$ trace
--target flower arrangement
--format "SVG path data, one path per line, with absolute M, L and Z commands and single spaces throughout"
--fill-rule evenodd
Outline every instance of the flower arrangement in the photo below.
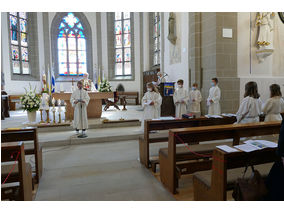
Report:
M 111 92 L 112 90 L 110 84 L 107 80 L 103 80 L 103 81 L 104 82 L 100 83 L 99 88 L 99 92 Z
M 39 109 L 41 100 L 40 101 L 40 96 L 36 94 L 36 86 L 33 91 L 30 84 L 30 88 L 28 92 L 26 88 L 24 88 L 26 93 L 22 96 L 21 96 L 20 100 L 24 110 L 28 111 L 29 112 L 37 111 Z

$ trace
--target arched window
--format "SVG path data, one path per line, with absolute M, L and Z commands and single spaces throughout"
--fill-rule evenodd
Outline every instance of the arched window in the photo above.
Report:
M 130 12 L 115 12 L 114 23 L 114 27 L 115 41 L 114 45 L 115 51 L 115 76 L 119 77 L 120 76 L 132 76 L 131 61 L 131 21 Z
M 28 26 L 27 13 L 25 12 L 10 12 L 9 15 L 10 34 L 11 46 L 12 71 L 13 74 L 20 74 L 29 75 L 30 73 L 29 64 L 28 45 L 28 41 L 27 39 L 28 35 L 27 24 Z
M 57 43 L 58 65 L 58 72 L 60 76 L 75 76 L 82 75 L 87 72 L 87 65 L 86 38 L 84 30 L 85 30 L 79 18 L 75 16 L 71 11 L 65 16 L 63 17 L 60 23 L 58 28 Z
M 160 45 L 161 41 L 160 36 L 160 12 L 155 12 L 154 15 L 153 19 L 154 17 L 153 24 L 154 22 L 153 29 L 153 46 L 154 44 L 153 53 L 153 65 L 155 66 L 160 65 Z

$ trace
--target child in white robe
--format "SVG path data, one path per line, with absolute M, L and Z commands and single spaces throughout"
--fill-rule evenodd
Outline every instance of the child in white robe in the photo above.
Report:
M 261 96 L 258 93 L 257 83 L 255 82 L 248 82 L 245 86 L 245 91 L 244 98 L 241 103 L 238 112 L 236 113 L 237 117 L 237 123 L 254 123 L 259 122 L 259 116 L 261 113 L 261 109 L 262 103 L 259 97 Z
M 186 89 L 184 89 L 183 84 L 183 79 L 182 81 L 181 79 L 177 81 L 178 88 L 175 90 L 173 98 L 175 106 L 176 113 L 176 117 L 178 118 L 182 118 L 182 114 L 186 114 L 187 112 L 187 105 L 189 98 L 188 93 Z
M 200 117 L 201 113 L 200 108 L 200 104 L 202 100 L 202 97 L 200 91 L 198 89 L 198 84 L 196 83 L 194 83 L 192 87 L 192 89 L 189 93 L 189 112 L 193 114 L 197 117 Z
M 220 115 L 221 113 L 221 108 L 220 104 L 221 92 L 220 88 L 218 86 L 218 79 L 216 78 L 212 78 L 211 86 L 212 86 L 209 91 L 209 95 L 207 99 L 208 113 L 210 115 Z
M 83 83 L 80 81 L 78 81 L 77 84 L 78 89 L 77 89 L 72 93 L 70 101 L 72 105 L 74 108 L 74 119 L 73 126 L 75 129 L 77 134 L 79 134 L 79 130 L 82 130 L 82 135 L 85 136 L 86 136 L 85 131 L 88 127 L 87 108 L 90 98 L 87 91 L 83 89 Z
M 142 106 L 144 110 L 143 117 L 141 124 L 141 130 L 144 131 L 144 121 L 160 117 L 160 109 L 162 101 L 162 98 L 160 94 L 157 90 L 153 83 L 147 83 L 147 91 L 143 97 L 142 100 Z
M 272 84 L 270 87 L 270 97 L 267 101 L 263 106 L 262 111 L 265 115 L 265 121 L 281 121 L 282 119 L 281 113 L 284 112 L 284 100 L 282 99 L 282 95 L 280 87 L 278 84 Z

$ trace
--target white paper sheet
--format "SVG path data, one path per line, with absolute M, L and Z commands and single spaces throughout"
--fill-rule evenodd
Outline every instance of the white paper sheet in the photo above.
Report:
M 245 152 L 250 152 L 254 151 L 259 150 L 259 149 L 255 147 L 248 144 L 241 144 L 243 145 L 239 145 L 233 146 L 236 148 Z
M 151 105 L 149 104 L 153 101 L 151 100 L 147 100 L 145 103 L 145 105 Z
M 215 146 L 218 148 L 228 153 L 237 152 L 238 152 L 240 151 L 236 149 L 226 145 L 218 145 L 220 146 Z
M 161 117 L 154 119 L 151 120 L 175 120 L 175 118 L 171 116 L 167 116 L 169 117 Z
M 228 113 L 223 113 L 222 116 L 231 117 L 236 117 L 236 114 Z
M 273 148 L 277 147 L 278 144 L 270 141 L 262 140 L 247 140 L 249 141 L 245 141 L 244 143 L 254 146 L 258 147 L 259 149 L 268 148 Z

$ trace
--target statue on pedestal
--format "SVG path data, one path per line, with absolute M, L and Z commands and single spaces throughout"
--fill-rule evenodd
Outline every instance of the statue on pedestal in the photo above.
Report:
M 175 19 L 174 14 L 175 13 L 171 12 L 170 13 L 168 21 L 168 37 L 167 37 L 170 42 L 174 45 L 176 44 L 176 38 L 177 40 L 175 25 Z
M 271 12 L 259 12 L 256 19 L 256 24 L 259 28 L 259 35 L 257 40 L 257 44 L 259 48 L 256 52 L 258 58 L 260 62 L 263 62 L 266 57 L 270 55 L 274 52 L 273 43 L 274 18 L 275 14 L 276 13 Z
M 87 91 L 91 91 L 92 87 L 92 82 L 89 78 L 88 80 L 89 74 L 88 73 L 84 73 L 83 75 L 83 79 L 81 81 L 83 84 L 83 89 Z

